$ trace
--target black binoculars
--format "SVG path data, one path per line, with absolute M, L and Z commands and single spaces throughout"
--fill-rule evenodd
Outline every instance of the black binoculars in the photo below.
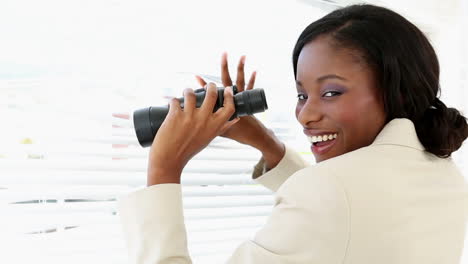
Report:
M 136 134 L 139 142 L 142 147 L 146 147 L 151 146 L 154 139 L 160 127 L 169 111 L 169 103 L 167 106 L 157 107 L 152 106 L 134 111 L 133 116 L 133 120 Z M 237 117 L 252 115 L 256 113 L 263 112 L 268 109 L 267 103 L 263 89 L 258 88 L 241 92 L 237 92 L 237 87 L 233 85 L 235 112 L 229 120 L 231 120 Z M 194 91 L 196 98 L 196 107 L 199 108 L 202 104 L 206 95 L 206 91 L 203 87 Z M 213 112 L 215 112 L 221 107 L 223 107 L 224 97 L 224 91 L 225 87 L 218 87 L 218 97 Z M 184 97 L 178 98 L 182 109 L 184 106 Z

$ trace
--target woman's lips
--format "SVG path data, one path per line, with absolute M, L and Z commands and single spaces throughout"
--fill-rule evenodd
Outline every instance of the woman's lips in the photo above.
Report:
M 332 139 L 324 142 L 318 142 L 321 143 L 317 145 L 313 144 L 311 146 L 311 150 L 314 154 L 321 155 L 322 155 L 329 151 L 335 143 L 336 141 L 336 139 Z

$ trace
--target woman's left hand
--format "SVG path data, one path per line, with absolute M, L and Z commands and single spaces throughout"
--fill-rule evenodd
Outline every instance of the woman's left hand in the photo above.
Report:
M 148 186 L 161 183 L 180 183 L 180 176 L 183 169 L 189 160 L 208 145 L 215 137 L 223 133 L 239 120 L 239 117 L 229 121 L 229 118 L 234 114 L 235 110 L 232 89 L 231 87 L 224 89 L 224 101 L 223 106 L 213 113 L 217 98 L 217 86 L 213 83 L 208 83 L 205 98 L 200 108 L 196 108 L 196 98 L 193 90 L 189 88 L 184 90 L 184 108 L 180 108 L 180 103 L 176 98 L 172 98 L 170 102 L 169 111 L 164 121 L 158 131 L 154 139 L 150 150 L 149 159 L 147 184 Z

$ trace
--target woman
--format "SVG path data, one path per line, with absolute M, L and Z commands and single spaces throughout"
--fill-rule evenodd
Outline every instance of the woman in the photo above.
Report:
M 254 179 L 276 193 L 276 203 L 266 225 L 256 233 L 253 240 L 242 243 L 229 258 L 228 263 L 393 263 L 459 263 L 463 245 L 468 203 L 468 189 L 463 177 L 450 158 L 451 153 L 457 150 L 468 135 L 467 119 L 455 109 L 446 107 L 437 97 L 439 90 L 439 68 L 436 54 L 427 39 L 415 26 L 399 15 L 387 9 L 370 5 L 354 5 L 333 12 L 309 25 L 299 37 L 293 52 L 293 62 L 298 96 L 296 116 L 311 144 L 317 164 L 310 166 L 296 153 L 282 143 L 254 117 L 245 117 L 227 122 L 233 112 L 232 97 L 227 88 L 225 106 L 214 114 L 210 111 L 214 104 L 215 84 L 208 84 L 205 102 L 200 109 L 195 109 L 193 91 L 185 90 L 186 107 L 181 109 L 176 99 L 171 101 L 170 112 L 154 140 L 148 167 L 148 188 L 132 193 L 120 202 L 120 211 L 131 258 L 134 263 L 191 263 L 187 248 L 182 209 L 180 174 L 185 164 L 218 134 L 258 148 L 263 154 L 253 174 Z M 223 61 L 223 85 L 232 85 L 225 55 Z M 237 84 L 242 89 L 244 85 L 243 58 L 239 66 Z M 252 90 L 255 74 L 246 88 Z

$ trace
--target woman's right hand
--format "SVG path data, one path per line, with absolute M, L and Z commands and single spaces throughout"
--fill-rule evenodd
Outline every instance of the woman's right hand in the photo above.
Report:
M 271 140 L 277 140 L 272 130 L 266 128 L 254 115 L 250 116 L 244 116 L 240 117 L 240 120 L 224 133 L 220 136 L 232 139 L 240 143 L 252 146 L 263 152 L 266 145 L 271 144 Z M 237 77 L 236 84 L 238 92 L 242 92 L 245 90 L 252 90 L 254 86 L 256 75 L 255 70 L 252 74 L 247 85 L 245 83 L 244 72 L 245 56 L 241 56 L 237 69 Z M 227 57 L 227 53 L 223 53 L 221 61 L 221 77 L 223 86 L 225 87 L 234 85 L 233 84 L 229 73 Z M 200 76 L 195 76 L 197 80 L 202 87 L 205 87 L 206 83 Z

